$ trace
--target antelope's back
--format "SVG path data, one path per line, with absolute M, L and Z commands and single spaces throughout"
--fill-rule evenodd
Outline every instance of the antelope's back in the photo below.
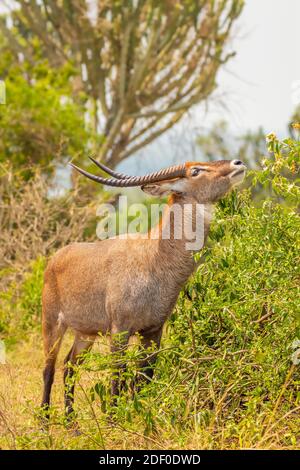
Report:
M 93 334 L 101 331 L 105 332 L 109 327 L 109 322 L 105 310 L 106 287 L 109 268 L 109 253 L 112 240 L 105 240 L 105 241 L 93 243 L 73 243 L 61 249 L 51 258 L 45 271 L 44 286 L 44 291 L 52 291 L 58 300 L 58 306 L 60 318 L 66 325 L 82 333 Z

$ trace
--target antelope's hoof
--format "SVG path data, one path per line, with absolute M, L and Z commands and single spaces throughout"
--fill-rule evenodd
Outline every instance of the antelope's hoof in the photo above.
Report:
M 78 437 L 82 435 L 82 433 L 79 428 L 80 427 L 77 427 L 72 429 L 71 428 L 70 432 L 74 437 Z
M 77 421 L 74 421 L 68 420 L 66 427 L 69 433 L 75 437 L 78 436 L 82 435 L 81 431 L 80 430 L 79 425 Z
M 44 433 L 48 433 L 49 431 L 49 426 L 50 416 L 49 409 L 44 407 L 41 407 L 37 415 L 37 419 L 39 424 L 40 431 Z

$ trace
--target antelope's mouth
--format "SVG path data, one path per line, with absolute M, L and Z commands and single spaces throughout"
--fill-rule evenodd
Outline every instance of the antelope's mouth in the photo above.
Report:
M 233 171 L 230 175 L 230 177 L 235 177 L 239 175 L 245 175 L 246 169 L 247 168 L 243 168 L 238 170 Z
M 233 185 L 240 184 L 243 180 L 245 176 L 246 171 L 246 167 L 244 166 L 243 168 L 239 168 L 231 172 L 229 176 Z

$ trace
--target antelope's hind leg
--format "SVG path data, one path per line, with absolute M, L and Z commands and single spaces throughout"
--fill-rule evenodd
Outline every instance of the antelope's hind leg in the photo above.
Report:
M 67 328 L 67 327 L 58 321 L 53 324 L 47 324 L 47 322 L 43 322 L 43 333 L 45 356 L 46 356 L 45 365 L 43 372 L 43 383 L 44 381 L 43 396 L 41 406 L 42 410 L 44 410 L 44 414 L 43 417 L 47 419 L 49 418 L 49 411 L 51 391 L 52 386 L 54 379 L 56 359 L 61 345 L 62 340 Z
M 79 365 L 84 361 L 84 353 L 87 353 L 92 347 L 94 343 L 96 336 L 88 336 L 79 334 L 76 334 L 74 342 L 69 352 L 64 361 L 65 366 L 64 371 L 64 383 L 65 409 L 66 417 L 71 421 L 74 410 L 73 408 L 74 402 L 74 393 L 75 387 L 74 366 Z

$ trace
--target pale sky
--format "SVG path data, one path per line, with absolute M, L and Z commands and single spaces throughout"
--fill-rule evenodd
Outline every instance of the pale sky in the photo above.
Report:
M 224 94 L 224 99 L 232 117 L 232 124 L 238 128 L 255 128 L 259 125 L 263 126 L 267 132 L 274 130 L 280 132 L 285 131 L 286 124 L 294 111 L 297 101 L 300 105 L 300 56 L 299 52 L 300 38 L 300 0 L 246 0 L 245 6 L 236 28 L 236 36 L 233 42 L 233 47 L 237 54 L 225 67 L 219 75 L 218 80 L 220 87 L 217 94 Z

